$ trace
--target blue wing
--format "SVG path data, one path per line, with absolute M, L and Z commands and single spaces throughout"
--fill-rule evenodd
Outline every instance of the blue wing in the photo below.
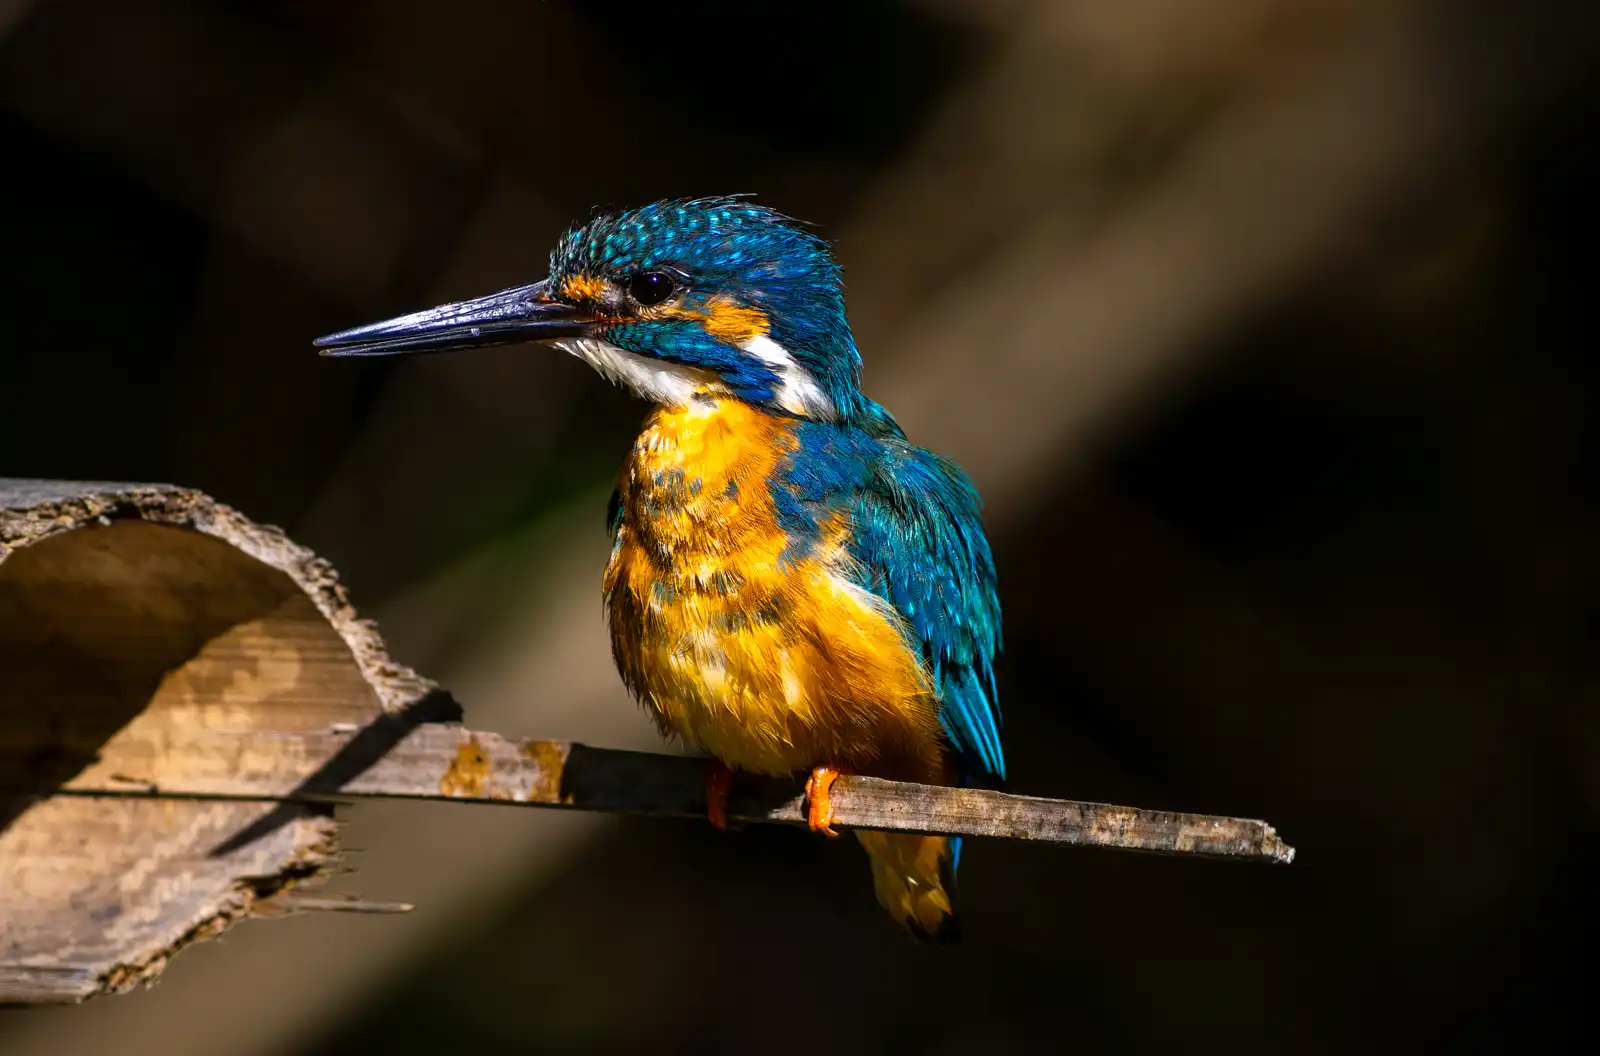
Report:
M 965 781 L 992 785 L 1006 778 L 992 661 L 1001 643 L 1001 620 L 994 564 L 979 514 L 980 500 L 963 471 L 929 451 L 911 446 L 887 412 L 871 404 L 865 425 L 807 422 L 796 425 L 796 449 L 773 484 L 779 521 L 790 533 L 789 557 L 801 556 L 814 542 L 822 511 L 845 509 L 852 520 L 851 553 L 858 564 L 861 585 L 892 605 L 914 632 L 940 695 L 940 716 Z
M 967 778 L 989 783 L 1005 779 L 1005 764 L 1000 738 L 1001 721 L 992 663 L 1001 642 L 1001 619 L 992 554 L 979 517 L 980 500 L 963 471 L 933 453 L 891 439 L 870 488 L 854 502 L 854 553 L 867 580 L 862 584 L 893 605 L 912 628 L 923 647 L 924 658 L 939 683 L 942 721 Z

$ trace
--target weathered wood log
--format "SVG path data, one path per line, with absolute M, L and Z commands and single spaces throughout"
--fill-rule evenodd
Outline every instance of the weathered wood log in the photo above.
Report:
M 216 935 L 240 918 L 318 911 L 403 912 L 410 906 L 312 895 L 294 888 L 319 878 L 337 854 L 330 804 L 367 796 L 552 807 L 669 817 L 705 817 L 704 760 L 540 740 L 518 741 L 461 727 L 459 706 L 433 683 L 389 661 L 374 627 L 357 618 L 328 566 L 285 538 L 190 490 L 156 487 L 0 481 L 0 1002 L 73 1001 L 147 982 L 184 944 Z M 1162 853 L 1287 863 L 1295 853 L 1264 822 L 917 785 L 850 776 L 834 785 L 835 822 L 840 826 L 957 835 L 1004 837 Z M 798 781 L 739 778 L 728 812 L 735 822 L 804 825 L 805 805 Z
M 0 480 L 0 779 L 42 791 L 78 776 L 121 773 L 136 760 L 148 778 L 160 781 L 197 762 L 190 755 L 167 760 L 162 747 L 208 730 L 260 735 L 314 733 L 341 722 L 364 726 L 383 715 L 421 708 L 451 718 L 455 708 L 432 683 L 390 662 L 374 628 L 359 619 L 327 564 L 282 536 L 195 492 L 177 487 Z M 0 1002 L 72 1001 L 129 988 L 158 974 L 171 954 L 189 942 L 214 936 L 288 887 L 319 875 L 336 857 L 336 828 L 327 814 L 302 811 L 263 837 L 216 855 L 210 852 L 271 809 L 258 803 L 14 796 L 0 798 Z M 252 760 L 265 773 L 284 765 L 270 752 Z

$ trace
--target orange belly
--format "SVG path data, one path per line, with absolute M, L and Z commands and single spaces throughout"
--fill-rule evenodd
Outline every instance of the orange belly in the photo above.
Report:
M 604 583 L 614 655 L 625 680 L 662 728 L 737 768 L 776 774 L 827 764 L 900 779 L 935 781 L 945 776 L 935 693 L 925 667 L 893 608 L 850 581 L 841 522 L 825 527 L 822 539 L 802 560 L 779 560 L 790 540 L 777 523 L 766 480 L 795 442 L 785 422 L 734 401 L 707 401 L 683 410 L 657 412 L 640 436 L 621 475 L 620 525 Z

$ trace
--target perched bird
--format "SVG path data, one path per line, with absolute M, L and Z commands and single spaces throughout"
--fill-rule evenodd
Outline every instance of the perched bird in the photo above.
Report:
M 661 728 L 715 757 L 708 781 L 708 814 L 724 827 L 731 768 L 773 775 L 807 772 L 808 821 L 812 830 L 832 835 L 829 787 L 840 772 L 947 785 L 997 785 L 1006 775 L 992 662 L 1002 635 L 995 570 L 973 487 L 957 466 L 909 442 L 891 414 L 860 391 L 860 357 L 846 317 L 840 273 L 827 245 L 801 224 L 745 198 L 666 201 L 594 219 L 565 233 L 551 255 L 548 277 L 536 283 L 327 336 L 315 342 L 325 355 L 356 356 L 436 352 L 524 341 L 553 343 L 655 405 L 623 464 L 607 518 L 615 543 L 602 581 L 614 658 L 624 681 Z M 953 938 L 958 839 L 860 831 L 881 904 L 917 937 Z

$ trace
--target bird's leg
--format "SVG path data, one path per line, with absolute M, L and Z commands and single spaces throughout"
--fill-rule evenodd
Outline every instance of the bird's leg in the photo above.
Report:
M 725 832 L 728 826 L 727 811 L 732 781 L 732 770 L 719 760 L 713 760 L 707 772 L 705 782 L 705 793 L 708 819 L 713 826 Z
M 807 823 L 810 831 L 837 838 L 838 832 L 832 828 L 832 809 L 830 790 L 835 780 L 847 771 L 840 767 L 824 765 L 814 768 L 808 777 L 805 788 L 805 797 L 807 809 Z

